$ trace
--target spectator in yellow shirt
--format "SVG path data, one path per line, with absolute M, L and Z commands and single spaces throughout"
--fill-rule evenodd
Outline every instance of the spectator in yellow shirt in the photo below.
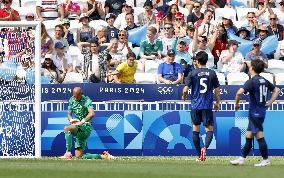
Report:
M 112 73 L 114 80 L 115 83 L 135 83 L 134 75 L 136 72 L 138 63 L 137 65 L 137 63 L 135 54 L 131 52 L 132 53 L 128 53 L 126 57 L 127 57 L 127 61 L 123 62 L 124 63 L 119 64 L 115 71 Z

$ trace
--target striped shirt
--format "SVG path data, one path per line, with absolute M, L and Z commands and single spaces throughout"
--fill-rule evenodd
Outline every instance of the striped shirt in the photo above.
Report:
M 39 7 L 43 8 L 42 9 L 41 14 L 43 18 L 58 18 L 58 6 L 61 6 L 62 4 L 61 0 L 39 0 L 36 2 L 36 6 Z

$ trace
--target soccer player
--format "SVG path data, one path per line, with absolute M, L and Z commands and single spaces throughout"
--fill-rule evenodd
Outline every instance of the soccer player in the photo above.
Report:
M 64 129 L 66 144 L 66 153 L 61 157 L 59 158 L 72 159 L 71 149 L 72 147 L 72 135 L 74 135 L 75 141 L 75 154 L 76 158 L 81 159 L 85 148 L 87 139 L 90 135 L 91 131 L 91 122 L 92 118 L 94 115 L 94 110 L 92 104 L 92 102 L 88 96 L 84 96 L 81 89 L 82 88 L 76 87 L 73 90 L 73 95 L 70 99 L 69 101 L 68 112 L 68 121 L 69 119 L 71 125 L 67 126 L 66 125 Z M 75 119 L 71 118 L 73 113 L 75 114 Z
M 235 160 L 229 161 L 233 165 L 242 165 L 246 160 L 246 158 L 252 148 L 253 138 L 255 136 L 257 140 L 259 145 L 259 149 L 263 159 L 260 163 L 253 165 L 258 167 L 261 166 L 266 166 L 271 164 L 268 158 L 268 151 L 266 142 L 264 138 L 263 129 L 263 124 L 265 117 L 266 112 L 266 108 L 270 107 L 274 101 L 275 101 L 279 94 L 280 89 L 276 87 L 267 80 L 259 75 L 263 71 L 265 67 L 265 63 L 261 60 L 259 59 L 251 61 L 251 65 L 249 69 L 252 78 L 248 80 L 237 92 L 235 99 L 235 111 L 239 110 L 240 106 L 239 103 L 240 99 L 243 94 L 248 92 L 250 97 L 249 108 L 249 122 L 246 134 L 246 142 L 244 147 L 242 151 L 242 156 Z M 267 93 L 272 90 L 272 95 L 270 100 L 266 101 Z
M 213 106 L 213 89 L 216 98 L 216 102 L 214 105 L 214 110 L 216 111 L 220 109 L 220 93 L 219 82 L 216 74 L 213 70 L 206 68 L 206 64 L 208 60 L 208 55 L 205 51 L 201 51 L 196 54 L 194 61 L 193 61 L 196 69 L 190 72 L 187 80 L 186 85 L 183 90 L 183 94 L 182 99 L 186 100 L 187 98 L 189 87 L 191 87 L 192 96 L 191 111 L 191 117 L 193 125 L 193 140 L 198 156 L 197 161 L 205 161 L 205 157 L 207 149 L 209 146 L 213 138 L 213 134 L 214 124 L 212 108 Z M 205 127 L 206 131 L 205 145 L 201 150 L 199 132 L 200 134 L 200 125 L 202 121 Z

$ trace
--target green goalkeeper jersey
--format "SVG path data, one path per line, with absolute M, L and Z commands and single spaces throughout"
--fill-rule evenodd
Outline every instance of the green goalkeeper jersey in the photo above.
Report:
M 88 109 L 89 109 L 93 108 L 91 99 L 87 96 L 82 95 L 82 97 L 80 101 L 76 101 L 73 96 L 69 99 L 69 103 L 68 110 L 70 112 L 75 113 L 76 117 L 75 118 L 80 120 L 80 121 L 85 118 L 88 114 Z M 91 122 L 91 120 L 87 121 L 90 122 Z

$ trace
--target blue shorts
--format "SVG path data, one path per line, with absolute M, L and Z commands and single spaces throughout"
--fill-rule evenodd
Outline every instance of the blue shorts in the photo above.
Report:
M 202 121 L 203 123 L 203 125 L 206 126 L 211 126 L 209 125 L 213 126 L 214 125 L 213 112 L 211 109 L 198 110 L 194 110 L 194 109 L 190 111 L 191 115 L 192 123 L 195 125 L 200 125 Z
M 248 126 L 247 131 L 251 131 L 254 135 L 255 134 L 260 131 L 263 131 L 263 127 L 264 117 L 261 118 L 249 117 L 249 122 Z

